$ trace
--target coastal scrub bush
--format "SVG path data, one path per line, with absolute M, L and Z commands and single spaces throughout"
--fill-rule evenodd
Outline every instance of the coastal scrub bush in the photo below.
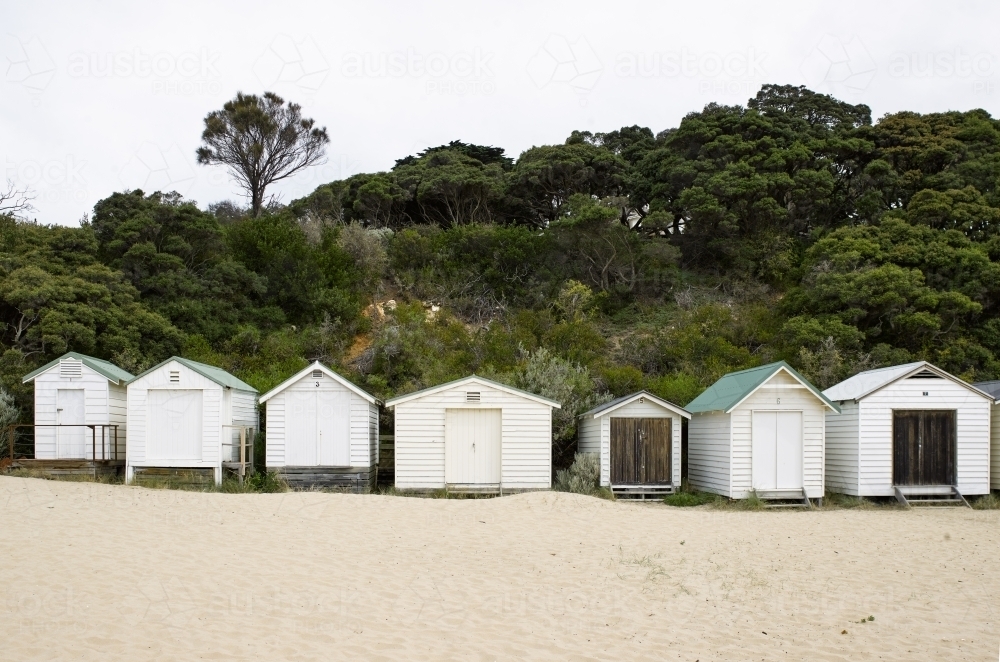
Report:
M 600 472 L 599 460 L 597 454 L 591 453 L 577 453 L 573 463 L 569 468 L 557 471 L 554 490 L 589 495 L 597 494 L 599 488 Z

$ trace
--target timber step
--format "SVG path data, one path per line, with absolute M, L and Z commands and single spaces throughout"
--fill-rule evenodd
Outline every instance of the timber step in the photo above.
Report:
M 678 490 L 674 485 L 612 485 L 611 490 L 616 499 L 631 500 L 660 500 L 665 496 L 673 494 Z
M 765 508 L 803 508 L 810 509 L 814 506 L 811 501 L 806 495 L 804 490 L 791 490 L 783 489 L 781 490 L 759 491 L 757 493 L 758 498 L 765 500 Z
M 955 486 L 920 486 L 916 487 L 906 486 L 894 486 L 895 497 L 899 503 L 905 507 L 972 507 Z

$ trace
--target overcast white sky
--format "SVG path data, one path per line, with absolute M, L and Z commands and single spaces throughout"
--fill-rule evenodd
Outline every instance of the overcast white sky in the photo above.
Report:
M 504 147 L 512 157 L 533 145 L 562 142 L 573 129 L 604 131 L 638 123 L 658 131 L 677 125 L 684 114 L 710 103 L 743 104 L 765 83 L 802 84 L 856 103 L 870 104 L 875 117 L 900 110 L 927 112 L 984 108 L 995 115 L 1000 95 L 1000 2 L 769 2 L 685 2 L 372 2 L 220 1 L 120 2 L 87 0 L 4 2 L 0 4 L 0 154 L 7 177 L 36 191 L 35 216 L 42 223 L 75 224 L 98 200 L 122 189 L 177 190 L 200 205 L 241 195 L 222 169 L 197 166 L 194 156 L 205 115 L 239 92 L 273 91 L 304 106 L 304 114 L 329 129 L 328 163 L 276 187 L 284 203 L 309 192 L 319 184 L 360 172 L 389 169 L 396 158 L 455 139 Z

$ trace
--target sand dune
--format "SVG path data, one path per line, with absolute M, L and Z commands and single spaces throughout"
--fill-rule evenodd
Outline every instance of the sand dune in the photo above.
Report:
M 611 502 L 560 493 L 536 493 L 491 500 L 468 501 L 306 493 L 263 495 L 206 494 L 0 477 L 0 562 L 2 566 L 0 659 L 167 660 L 224 659 L 425 659 L 874 660 L 990 660 L 998 658 L 1000 606 L 1000 513 L 959 510 L 735 513 Z

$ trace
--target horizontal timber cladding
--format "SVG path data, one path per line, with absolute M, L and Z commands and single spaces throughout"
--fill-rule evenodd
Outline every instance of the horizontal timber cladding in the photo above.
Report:
M 904 378 L 888 385 L 861 399 L 859 406 L 859 496 L 893 496 L 893 410 L 955 410 L 955 469 L 958 490 L 964 495 L 988 494 L 990 482 L 990 430 L 991 400 L 949 379 Z
M 826 415 L 826 486 L 829 491 L 858 496 L 859 465 L 858 440 L 859 406 L 856 402 L 845 402 L 840 404 L 841 414 L 828 411 Z
M 402 489 L 435 489 L 445 487 L 445 422 L 447 409 L 466 408 L 501 409 L 501 484 L 506 489 L 547 489 L 551 487 L 551 407 L 513 393 L 503 391 L 485 383 L 459 383 L 453 387 L 395 405 L 395 486 Z M 467 392 L 478 392 L 478 400 L 470 403 Z
M 991 489 L 1000 490 L 1000 405 L 995 405 L 991 407 L 991 441 L 990 445 L 991 451 L 991 464 L 990 473 Z
M 681 450 L 682 420 L 680 416 L 656 404 L 649 400 L 643 402 L 635 401 L 615 409 L 614 411 L 599 418 L 599 432 L 601 443 L 601 485 L 606 487 L 612 485 L 611 454 L 611 418 L 656 418 L 670 421 L 670 476 L 672 482 L 679 485 L 679 481 L 675 480 L 681 473 Z
M 317 427 L 299 425 L 303 422 L 294 420 L 292 409 L 305 397 L 315 399 L 307 413 L 313 416 L 324 408 L 331 409 L 331 415 L 337 417 L 348 416 L 348 421 L 338 420 L 329 422 L 346 431 L 348 447 L 344 466 L 355 467 L 373 467 L 373 458 L 377 453 L 377 437 L 378 407 L 324 373 L 322 377 L 315 377 L 308 373 L 300 379 L 266 401 L 266 460 L 268 468 L 277 468 L 296 464 L 296 458 L 303 457 L 303 445 L 312 444 L 315 449 L 317 438 L 303 438 L 302 432 Z M 318 457 L 312 460 L 318 467 L 323 465 L 323 457 Z
M 807 497 L 820 499 L 824 494 L 824 457 L 826 414 L 829 410 L 818 397 L 785 372 L 779 371 L 732 411 L 731 488 L 733 498 L 746 498 L 752 490 L 752 422 L 754 409 L 771 411 L 802 412 L 802 483 Z
M 638 418 L 610 417 L 610 441 L 611 481 L 613 485 L 671 484 L 671 418 Z
M 60 433 L 65 438 L 72 436 L 86 439 L 86 443 L 75 445 L 78 452 L 72 454 L 82 459 L 89 459 L 92 453 L 91 430 L 84 428 L 77 429 L 48 427 L 59 423 L 58 390 L 83 389 L 83 418 L 80 422 L 92 425 L 107 425 L 113 423 L 110 396 L 110 383 L 107 378 L 81 362 L 82 369 L 79 377 L 62 377 L 58 365 L 37 376 L 34 380 L 34 423 L 39 426 L 34 433 L 34 451 L 36 459 L 74 459 L 66 456 L 66 444 L 63 444 L 63 454 L 59 452 Z M 119 442 L 121 449 L 125 448 L 123 440 L 125 425 L 121 425 Z M 101 457 L 99 445 L 96 454 Z M 118 385 L 118 394 L 123 389 Z
M 223 425 L 248 425 L 256 430 L 256 392 L 225 388 L 180 362 L 171 360 L 130 382 L 127 389 L 127 398 L 129 441 L 127 451 L 127 464 L 138 479 L 144 467 L 147 478 L 152 470 L 180 468 L 211 470 L 216 479 L 222 478 L 222 461 L 228 461 L 235 451 L 232 446 L 222 446 L 239 436 Z M 197 391 L 201 392 L 200 453 L 194 452 L 185 444 L 171 444 L 167 447 L 179 449 L 177 458 L 162 454 L 153 458 L 148 445 L 152 434 L 151 406 L 162 401 L 164 391 Z M 160 396 L 152 396 L 152 392 L 161 392 Z
M 343 468 L 321 467 L 291 467 L 287 466 L 279 468 L 277 472 L 287 483 L 291 489 L 330 489 L 360 493 L 368 493 L 374 485 L 376 468 L 372 467 L 349 467 Z
M 720 412 L 693 414 L 688 429 L 688 478 L 692 488 L 731 497 L 730 482 L 730 460 L 731 426 L 730 415 Z

